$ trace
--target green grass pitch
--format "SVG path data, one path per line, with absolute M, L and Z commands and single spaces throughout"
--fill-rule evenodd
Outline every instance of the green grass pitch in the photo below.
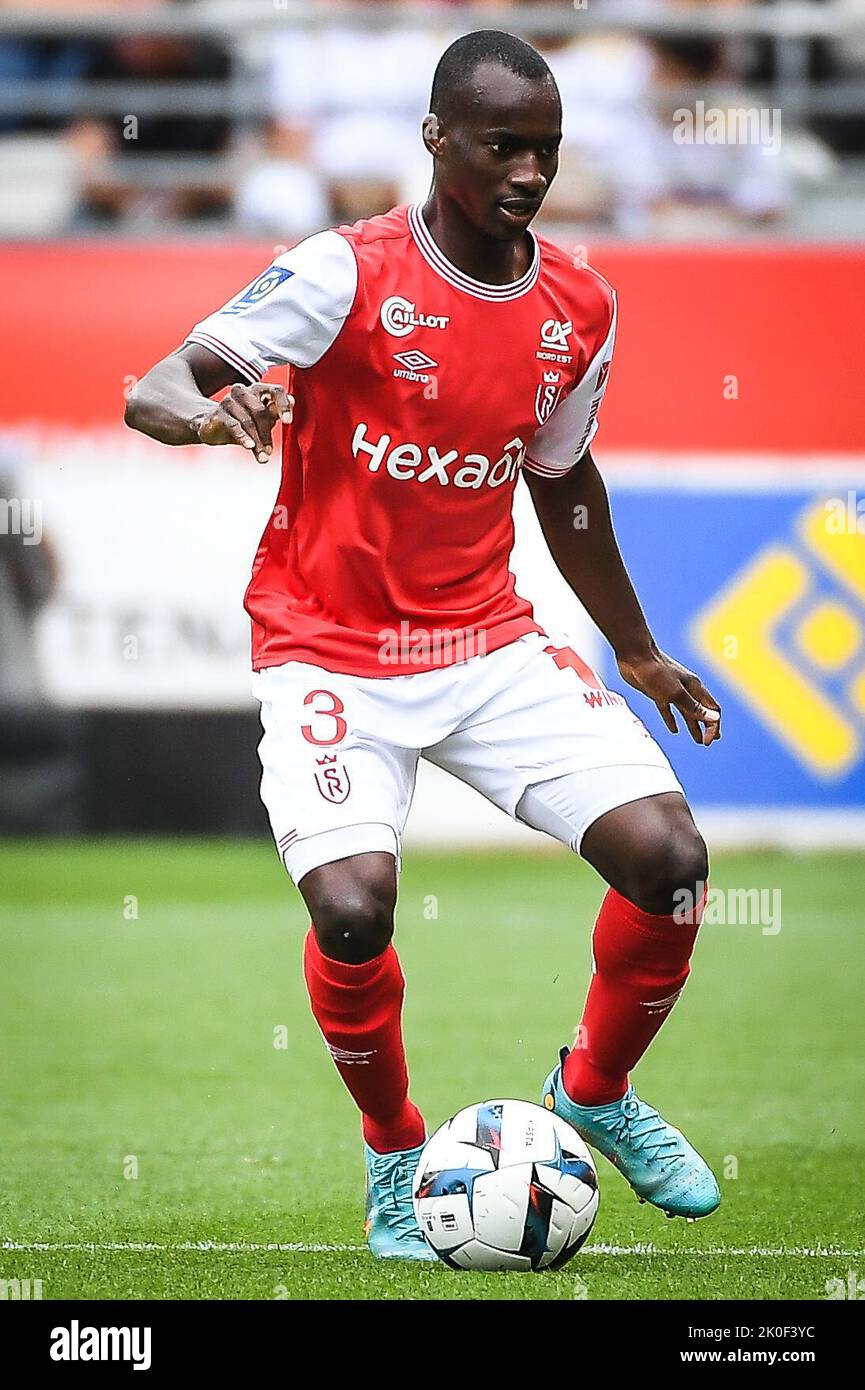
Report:
M 357 1120 L 308 1012 L 299 959 L 306 915 L 269 846 L 260 843 L 120 841 L 0 846 L 3 1026 L 0 1278 L 42 1279 L 43 1298 L 762 1299 L 825 1297 L 826 1279 L 865 1276 L 861 1204 L 863 1148 L 861 987 L 863 860 L 851 855 L 716 855 L 712 886 L 781 889 L 782 927 L 774 936 L 755 926 L 706 926 L 683 1000 L 635 1075 L 639 1091 L 691 1137 L 719 1174 L 724 1203 L 715 1217 L 689 1226 L 639 1204 L 610 1165 L 598 1158 L 602 1204 L 589 1246 L 556 1275 L 477 1275 L 373 1262 L 362 1244 L 362 1163 Z M 560 1044 L 573 1040 L 589 970 L 589 931 L 603 888 L 589 868 L 563 852 L 475 855 L 408 854 L 400 887 L 397 940 L 408 979 L 406 1027 L 414 1094 L 432 1129 L 466 1103 L 496 1096 L 536 1097 Z

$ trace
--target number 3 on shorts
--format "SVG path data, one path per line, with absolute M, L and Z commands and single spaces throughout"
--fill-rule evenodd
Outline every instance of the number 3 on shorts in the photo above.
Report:
M 321 689 L 311 691 L 306 695 L 303 702 L 305 706 L 313 706 L 312 713 L 317 722 L 317 732 L 310 723 L 301 726 L 302 735 L 306 741 L 316 746 L 332 746 L 340 742 L 344 738 L 347 731 L 347 723 L 342 717 L 345 708 L 343 702 L 330 691 Z M 330 702 L 329 706 L 315 706 L 314 701 L 323 699 Z M 332 732 L 332 737 L 323 736 Z

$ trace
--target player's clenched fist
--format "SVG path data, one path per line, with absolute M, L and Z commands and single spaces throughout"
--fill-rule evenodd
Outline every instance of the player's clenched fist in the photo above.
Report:
M 202 443 L 210 445 L 236 444 L 253 451 L 258 462 L 268 462 L 272 452 L 272 430 L 278 421 L 288 424 L 292 420 L 294 400 L 281 386 L 260 383 L 250 386 L 235 384 L 224 398 L 195 422 L 198 436 Z

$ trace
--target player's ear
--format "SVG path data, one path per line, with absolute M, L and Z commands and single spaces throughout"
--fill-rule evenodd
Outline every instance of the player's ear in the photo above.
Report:
M 425 116 L 422 125 L 422 132 L 425 146 L 430 154 L 435 157 L 439 152 L 441 139 L 441 130 L 438 118 L 434 113 L 430 113 Z

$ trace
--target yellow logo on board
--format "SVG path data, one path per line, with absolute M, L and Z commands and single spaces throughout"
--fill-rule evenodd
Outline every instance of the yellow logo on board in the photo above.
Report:
M 810 504 L 796 519 L 796 531 L 810 559 L 785 544 L 773 543 L 764 548 L 694 620 L 690 635 L 695 646 L 763 724 L 812 774 L 828 782 L 846 775 L 863 756 L 863 722 L 865 710 L 865 537 L 854 522 L 841 516 L 836 498 Z M 813 595 L 793 634 L 793 652 L 782 651 L 776 636 L 779 626 L 795 606 L 807 600 Z M 797 654 L 806 658 L 813 670 L 841 680 L 844 704 L 821 688 L 797 663 Z M 814 592 L 821 571 L 830 577 L 839 592 L 829 600 Z

